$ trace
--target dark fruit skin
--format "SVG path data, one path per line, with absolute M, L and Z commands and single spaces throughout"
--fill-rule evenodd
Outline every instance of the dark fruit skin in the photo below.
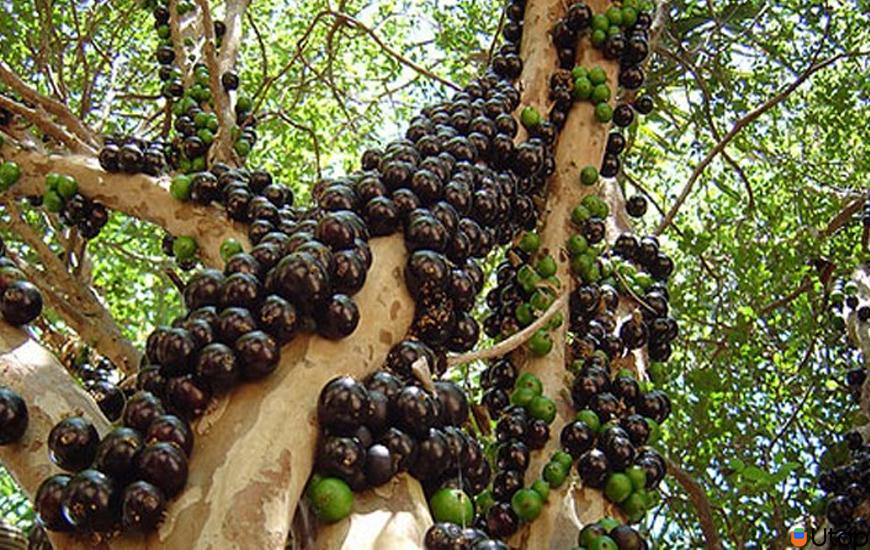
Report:
M 122 390 L 112 383 L 100 380 L 95 382 L 87 387 L 88 393 L 93 397 L 97 404 L 108 420 L 115 421 L 119 419 L 123 411 L 125 404 L 125 398 Z
M 155 486 L 145 481 L 138 481 L 127 486 L 124 490 L 121 502 L 122 511 L 121 516 L 122 525 L 127 529 L 138 529 L 146 532 L 155 529 L 162 519 L 166 504 L 165 498 L 161 490 Z
M 172 444 L 176 446 L 184 452 L 189 458 L 193 450 L 194 436 L 189 424 L 184 420 L 173 415 L 164 415 L 155 419 L 149 426 L 147 431 L 144 436 L 144 440 L 146 444 L 150 444 L 158 442 L 163 442 Z
M 579 421 L 575 421 L 566 425 L 561 432 L 560 439 L 562 446 L 574 459 L 578 459 L 581 455 L 592 448 L 595 444 L 597 435 L 595 431 L 583 422 Z
M 49 456 L 52 462 L 64 470 L 75 472 L 88 467 L 92 462 L 95 456 L 99 442 L 99 436 L 95 427 L 82 417 L 70 417 L 60 422 L 53 427 L 49 434 L 48 440 Z
M 144 447 L 139 454 L 135 462 L 139 478 L 152 484 L 161 489 L 167 498 L 172 498 L 181 491 L 186 483 L 188 474 L 188 462 L 183 452 L 173 444 L 160 442 L 150 444 Z
M 109 477 L 96 470 L 87 469 L 80 472 L 70 480 L 63 491 L 62 504 L 63 513 L 68 522 L 78 530 L 85 531 L 108 531 L 114 523 L 116 514 L 115 503 L 115 485 Z
M 383 484 L 390 480 L 392 476 L 396 473 L 392 455 L 387 447 L 381 444 L 375 444 L 368 448 L 366 455 L 366 460 L 364 470 L 367 484 L 371 487 L 375 487 Z
M 437 396 L 441 404 L 441 420 L 443 425 L 460 426 L 467 420 L 469 411 L 467 398 L 463 390 L 455 383 L 451 381 L 438 381 L 434 383 Z
M 186 417 L 195 417 L 200 415 L 206 410 L 211 396 L 211 392 L 193 379 L 192 374 L 168 379 L 165 390 L 166 396 L 173 411 Z
M 34 509 L 41 524 L 47 529 L 53 531 L 69 531 L 73 528 L 62 513 L 62 495 L 71 478 L 68 474 L 58 474 L 47 478 L 40 484 L 33 501 Z
M 529 458 L 530 456 L 528 447 L 523 443 L 519 441 L 511 441 L 499 446 L 497 453 L 496 463 L 498 470 L 510 470 L 525 471 L 529 464 Z
M 426 437 L 432 427 L 437 423 L 439 416 L 438 404 L 434 398 L 424 390 L 416 386 L 405 386 L 393 400 L 392 415 L 400 428 L 409 433 L 418 437 Z
M 491 507 L 487 512 L 486 517 L 486 530 L 491 536 L 501 538 L 506 538 L 514 534 L 519 529 L 519 519 L 509 503 L 503 502 L 498 502 Z
M 443 432 L 435 428 L 431 428 L 428 433 L 428 437 L 419 441 L 417 448 L 417 453 L 416 458 L 410 470 L 411 474 L 418 479 L 422 481 L 427 481 L 439 478 L 450 466 L 450 453 L 448 441 Z
M 328 436 L 322 440 L 319 446 L 316 459 L 316 469 L 324 475 L 340 477 L 349 483 L 359 474 L 363 472 L 366 461 L 366 450 L 357 438 Z
M 600 488 L 604 486 L 609 469 L 609 464 L 604 453 L 597 449 L 593 449 L 580 456 L 577 463 L 577 469 L 579 474 L 585 485 L 595 488 Z
M 400 472 L 408 470 L 414 462 L 416 458 L 417 446 L 416 441 L 409 435 L 396 428 L 391 427 L 385 433 L 378 442 L 388 448 L 391 454 L 391 458 L 396 472 Z
M 42 296 L 34 285 L 26 281 L 15 281 L 8 285 L 0 298 L 0 312 L 5 320 L 14 326 L 20 326 L 29 323 L 38 317 L 42 310 L 43 304 Z
M 213 343 L 203 348 L 200 352 L 194 370 L 197 380 L 205 385 L 213 391 L 220 391 L 228 389 L 235 385 L 239 377 L 239 367 L 232 349 L 222 343 Z
M 369 405 L 369 399 L 368 392 L 364 386 L 351 377 L 346 376 L 332 379 L 322 390 L 318 402 L 318 422 L 324 428 L 341 433 L 351 433 L 363 423 L 366 417 Z
M 24 401 L 17 393 L 10 389 L 5 387 L 0 387 L 0 445 L 7 445 L 16 442 L 21 439 L 27 428 L 29 420 L 28 410 Z
M 617 544 L 619 550 L 641 550 L 644 546 L 643 540 L 639 533 L 633 528 L 627 525 L 619 525 L 610 532 L 609 535 Z
M 160 400 L 153 394 L 147 391 L 139 391 L 131 397 L 128 401 L 122 416 L 124 425 L 134 429 L 141 433 L 145 432 L 152 421 L 159 416 L 165 414 L 165 410 Z
M 187 330 L 179 328 L 171 328 L 161 340 L 158 352 L 158 357 L 159 363 L 162 367 L 161 372 L 164 376 L 175 376 L 187 373 L 192 367 L 192 360 L 196 350 L 196 343 L 192 336 Z
M 549 439 L 550 432 L 548 423 L 541 419 L 532 419 L 527 426 L 524 441 L 529 448 L 533 450 L 538 450 L 543 449 Z
M 343 294 L 334 294 L 324 306 L 316 311 L 316 315 L 318 334 L 328 339 L 335 340 L 349 336 L 357 327 L 360 315 L 356 304 L 351 298 Z
M 138 452 L 143 446 L 143 442 L 139 433 L 129 428 L 120 427 L 114 429 L 105 436 L 98 446 L 94 463 L 95 468 L 120 482 L 125 482 L 131 479 L 135 474 L 134 462 Z
M 497 500 L 503 502 L 510 502 L 511 497 L 523 486 L 524 477 L 523 472 L 515 470 L 502 470 L 493 478 L 492 487 L 493 497 Z
M 271 374 L 278 366 L 278 362 L 281 357 L 281 352 L 275 339 L 264 332 L 256 330 L 246 334 L 237 340 L 233 347 L 241 369 L 242 377 L 252 380 Z

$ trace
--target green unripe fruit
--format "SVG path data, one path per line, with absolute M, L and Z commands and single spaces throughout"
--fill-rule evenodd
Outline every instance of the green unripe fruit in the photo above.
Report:
M 597 30 L 601 30 L 606 32 L 610 26 L 610 21 L 605 14 L 597 14 L 592 17 L 591 23 L 591 27 L 593 31 Z
M 598 431 L 601 425 L 600 420 L 597 414 L 593 411 L 589 409 L 583 409 L 585 410 L 578 411 L 575 416 L 576 420 L 580 421 L 584 423 L 592 429 Z
M 612 517 L 608 516 L 598 521 L 598 523 L 601 527 L 605 529 L 605 532 L 609 533 L 621 524 L 619 521 Z
M 587 253 L 585 253 L 573 257 L 570 264 L 572 272 L 581 276 L 594 266 L 595 259 Z
M 201 172 L 205 170 L 205 163 L 206 161 L 205 156 L 195 157 L 191 162 L 191 172 Z
M 527 388 L 533 391 L 534 395 L 537 396 L 542 394 L 543 387 L 540 379 L 532 373 L 525 372 L 520 374 L 515 383 L 515 388 Z
M 435 492 L 430 499 L 429 504 L 435 522 L 448 522 L 463 526 L 470 524 L 474 516 L 474 508 L 473 501 L 463 491 L 456 489 L 451 489 L 445 487 Z
M 69 200 L 79 189 L 79 184 L 72 176 L 63 175 L 57 183 L 57 194 L 64 198 Z
M 173 242 L 172 250 L 174 255 L 179 262 L 189 260 L 195 257 L 198 248 L 195 238 L 188 236 L 178 236 Z
M 56 213 L 61 211 L 64 203 L 63 199 L 56 191 L 48 190 L 43 195 L 43 206 L 47 211 Z
M 541 279 L 535 270 L 529 265 L 525 264 L 518 269 L 517 274 L 517 280 L 525 291 L 531 293 L 534 289 Z
M 604 535 L 598 537 L 589 545 L 588 550 L 618 550 L 619 548 L 615 541 L 608 536 Z
M 215 137 L 211 130 L 207 128 L 200 128 L 196 133 L 197 137 L 199 137 L 206 146 L 211 145 L 213 142 Z
M 543 356 L 549 353 L 553 347 L 553 343 L 548 333 L 544 330 L 538 330 L 529 340 L 527 344 L 529 351 L 534 355 L 539 356 Z
M 610 37 L 622 34 L 622 31 L 619 26 L 612 26 L 608 29 L 607 33 L 608 37 Z
M 552 488 L 559 488 L 564 482 L 567 476 L 568 468 L 558 462 L 550 461 L 552 462 L 547 463 L 543 469 L 542 476 Z
M 545 396 L 535 396 L 530 402 L 528 406 L 528 412 L 534 418 L 542 420 L 548 424 L 552 423 L 556 415 L 556 405 L 553 400 Z
M 228 238 L 221 243 L 220 250 L 220 254 L 223 260 L 227 261 L 235 255 L 241 253 L 243 250 L 242 244 L 236 239 L 232 238 Z
M 602 102 L 595 106 L 595 116 L 596 120 L 602 123 L 607 123 L 611 121 L 613 116 L 613 111 L 610 105 Z
M 633 491 L 636 491 L 644 489 L 646 482 L 646 472 L 640 466 L 632 465 L 625 469 L 625 475 L 630 479 Z
M 527 407 L 532 400 L 537 397 L 537 396 L 533 390 L 529 388 L 517 388 L 511 393 L 510 398 L 511 404 L 523 407 L 523 408 Z
M 219 122 L 217 117 L 214 113 L 210 113 L 207 121 L 206 126 L 208 130 L 214 133 L 218 131 L 219 126 Z
M 580 66 L 576 66 L 572 69 L 571 74 L 573 79 L 586 78 L 588 75 L 588 71 L 584 67 Z
M 311 487 L 309 494 L 313 512 L 323 522 L 332 523 L 345 518 L 352 512 L 353 494 L 347 483 L 337 478 L 323 478 Z
M 527 303 L 522 303 L 516 306 L 515 313 L 515 319 L 519 322 L 521 326 L 527 326 L 532 323 L 535 319 L 535 315 L 534 311 L 531 306 Z
M 209 112 L 202 111 L 197 113 L 194 117 L 194 123 L 197 128 L 204 128 L 207 126 L 209 118 Z
M 589 78 L 593 85 L 598 85 L 603 84 L 607 81 L 607 77 L 606 73 L 603 68 L 596 66 L 589 71 Z
M 569 253 L 572 257 L 577 255 L 582 254 L 588 250 L 588 243 L 584 236 L 579 234 L 575 234 L 570 237 L 567 243 L 567 248 Z
M 558 328 L 563 324 L 564 320 L 563 314 L 560 312 L 558 312 L 553 315 L 549 321 L 546 326 L 546 330 L 550 331 L 554 330 Z
M 623 26 L 627 27 L 631 27 L 636 23 L 638 14 L 637 10 L 634 7 L 623 4 L 622 13 L 622 20 Z
M 190 197 L 190 189 L 192 180 L 190 176 L 180 174 L 173 177 L 170 186 L 170 194 L 176 199 L 180 201 L 187 201 Z
M 570 469 L 573 463 L 573 459 L 570 454 L 562 450 L 558 450 L 554 451 L 550 459 L 550 462 L 555 462 L 559 464 L 566 469 Z
M 542 312 L 547 311 L 555 299 L 555 297 L 551 292 L 544 288 L 540 288 L 534 292 L 530 299 L 529 303 L 534 310 Z
M 588 208 L 581 204 L 574 208 L 571 213 L 571 220 L 574 224 L 578 226 L 582 226 L 585 221 L 592 217 L 592 214 Z
M 574 83 L 573 98 L 580 100 L 590 99 L 594 86 L 587 76 L 575 78 Z
M 626 500 L 632 492 L 633 489 L 631 480 L 626 474 L 618 473 L 612 473 L 607 479 L 605 485 L 604 492 L 608 499 L 614 502 L 620 503 Z
M 605 15 L 608 20 L 610 25 L 615 26 L 621 26 L 623 23 L 622 10 L 616 6 L 612 6 L 606 10 Z
M 536 272 L 543 278 L 551 277 L 556 274 L 557 268 L 555 259 L 550 255 L 546 255 L 539 259 L 536 265 Z
M 531 485 L 531 489 L 539 494 L 543 500 L 547 500 L 550 492 L 550 487 L 546 480 L 542 479 L 538 479 Z
M 543 500 L 540 494 L 531 489 L 520 489 L 515 493 L 511 499 L 511 506 L 514 511 L 521 520 L 529 522 L 537 518 L 541 512 L 543 504 Z
M 581 170 L 580 177 L 580 181 L 583 185 L 590 186 L 595 184 L 598 180 L 599 175 L 598 171 L 595 167 L 590 165 L 585 167 Z
M 592 33 L 590 37 L 590 41 L 594 47 L 599 47 L 603 45 L 607 38 L 608 35 L 606 30 L 595 29 Z
M 246 139 L 240 139 L 235 142 L 234 147 L 235 152 L 240 156 L 243 157 L 247 156 L 251 150 L 251 145 Z
M 528 231 L 523 234 L 518 245 L 521 250 L 530 254 L 536 252 L 540 245 L 540 238 L 538 234 L 532 231 Z
M 18 182 L 21 176 L 21 168 L 15 161 L 4 161 L 0 166 L 0 191 L 4 191 L 8 189 L 13 185 Z
M 528 129 L 533 129 L 539 126 L 541 122 L 541 116 L 535 108 L 531 106 L 525 106 L 521 112 L 521 122 L 524 127 Z
M 45 182 L 46 190 L 53 191 L 57 191 L 60 180 L 62 176 L 60 174 L 52 172 L 45 176 Z
M 236 104 L 236 108 L 235 106 L 237 112 L 246 113 L 251 111 L 253 107 L 252 101 L 249 97 L 245 96 L 238 96 Z
M 643 516 L 646 509 L 646 499 L 644 494 L 639 492 L 634 492 L 627 497 L 622 503 L 622 509 L 632 522 L 639 521 Z
M 591 101 L 596 104 L 609 101 L 611 95 L 611 91 L 609 87 L 606 83 L 595 85 L 592 91 L 591 96 Z
M 475 501 L 475 505 L 479 513 L 485 514 L 494 503 L 495 505 L 495 500 L 490 489 L 486 489 L 476 496 Z

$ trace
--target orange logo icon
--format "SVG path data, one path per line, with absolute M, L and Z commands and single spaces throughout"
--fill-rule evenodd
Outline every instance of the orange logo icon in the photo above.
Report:
M 807 533 L 802 527 L 797 527 L 790 531 L 790 541 L 793 546 L 799 548 L 806 546 L 808 542 L 808 538 Z

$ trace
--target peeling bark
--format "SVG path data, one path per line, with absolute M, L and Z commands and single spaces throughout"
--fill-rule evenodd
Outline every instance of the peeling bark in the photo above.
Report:
M 206 265 L 216 267 L 223 266 L 219 251 L 221 243 L 228 238 L 235 238 L 244 243 L 248 242 L 244 225 L 231 221 L 223 211 L 211 207 L 195 205 L 176 200 L 168 192 L 168 177 L 155 178 L 142 174 L 109 173 L 101 169 L 96 158 L 76 155 L 48 155 L 34 151 L 16 150 L 11 147 L 3 147 L 5 159 L 17 162 L 22 170 L 22 179 L 8 192 L 17 197 L 43 193 L 45 175 L 51 172 L 67 174 L 76 179 L 81 193 L 109 208 L 161 226 L 174 235 L 187 235 L 196 237 L 199 248 L 199 256 Z

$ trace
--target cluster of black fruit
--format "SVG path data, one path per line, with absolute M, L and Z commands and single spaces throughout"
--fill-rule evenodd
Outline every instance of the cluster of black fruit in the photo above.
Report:
M 6 255 L 7 250 L 4 242 L 0 238 L 0 318 L 11 325 L 20 326 L 31 322 L 38 317 L 42 310 L 43 304 L 42 295 L 34 285 L 26 280 L 26 276 Z
M 520 441 L 529 449 L 538 450 L 544 447 L 550 436 L 550 431 L 548 423 L 542 419 L 529 418 L 523 409 L 510 406 L 510 393 L 513 389 L 518 379 L 518 370 L 513 361 L 508 356 L 493 361 L 481 374 L 480 379 L 483 392 L 482 402 L 486 407 L 490 417 L 498 422 L 496 429 L 497 441 L 504 442 L 513 439 Z
M 161 141 L 148 141 L 130 136 L 113 135 L 104 137 L 104 144 L 99 154 L 99 161 L 102 168 L 108 172 L 116 173 L 121 172 L 130 174 L 143 173 L 154 176 L 158 175 L 166 169 L 166 156 L 167 146 Z
M 850 461 L 846 464 L 822 473 L 819 478 L 819 486 L 826 494 L 825 514 L 833 529 L 829 539 L 831 548 L 839 549 L 854 548 L 850 542 L 863 538 L 870 537 L 870 519 L 866 512 L 870 497 L 870 445 L 865 444 L 860 433 L 855 430 L 846 434 L 846 442 L 852 454 Z
M 49 459 L 66 473 L 52 475 L 42 482 L 34 498 L 34 507 L 41 527 L 53 531 L 108 534 L 118 529 L 150 531 L 161 521 L 168 500 L 177 495 L 187 483 L 189 457 L 193 449 L 193 433 L 184 419 L 166 412 L 159 400 L 147 392 L 139 392 L 128 401 L 123 414 L 123 426 L 114 428 L 101 438 L 92 423 L 80 416 L 67 417 L 53 427 L 48 436 Z
M 424 546 L 426 550 L 508 550 L 509 548 L 505 543 L 499 540 L 490 538 L 485 531 L 475 527 L 468 527 L 464 528 L 456 524 L 447 522 L 438 522 L 428 529 L 424 538 Z
M 107 358 L 99 356 L 85 345 L 74 356 L 65 358 L 64 363 L 70 372 L 82 385 L 95 401 L 108 420 L 114 422 L 121 417 L 126 401 L 126 394 L 114 381 L 119 379 L 120 373 L 116 366 Z
M 318 445 L 315 469 L 320 475 L 342 478 L 356 492 L 387 483 L 396 473 L 408 471 L 428 489 L 438 488 L 449 482 L 458 483 L 472 494 L 480 492 L 489 482 L 489 468 L 478 441 L 461 429 L 468 417 L 469 409 L 465 394 L 454 382 L 438 381 L 434 383 L 434 393 L 386 371 L 377 371 L 361 383 L 349 377 L 334 378 L 322 390 L 318 403 L 318 419 L 322 431 Z
M 611 374 L 608 361 L 599 353 L 588 358 L 578 370 L 572 382 L 571 395 L 575 410 L 583 413 L 563 428 L 560 438 L 563 448 L 577 460 L 578 472 L 588 487 L 602 488 L 609 473 L 624 470 L 635 463 L 646 471 L 647 490 L 655 488 L 666 474 L 663 458 L 655 450 L 645 447 L 654 428 L 664 422 L 670 413 L 670 402 L 665 393 L 658 390 L 643 392 L 637 380 L 626 373 Z

